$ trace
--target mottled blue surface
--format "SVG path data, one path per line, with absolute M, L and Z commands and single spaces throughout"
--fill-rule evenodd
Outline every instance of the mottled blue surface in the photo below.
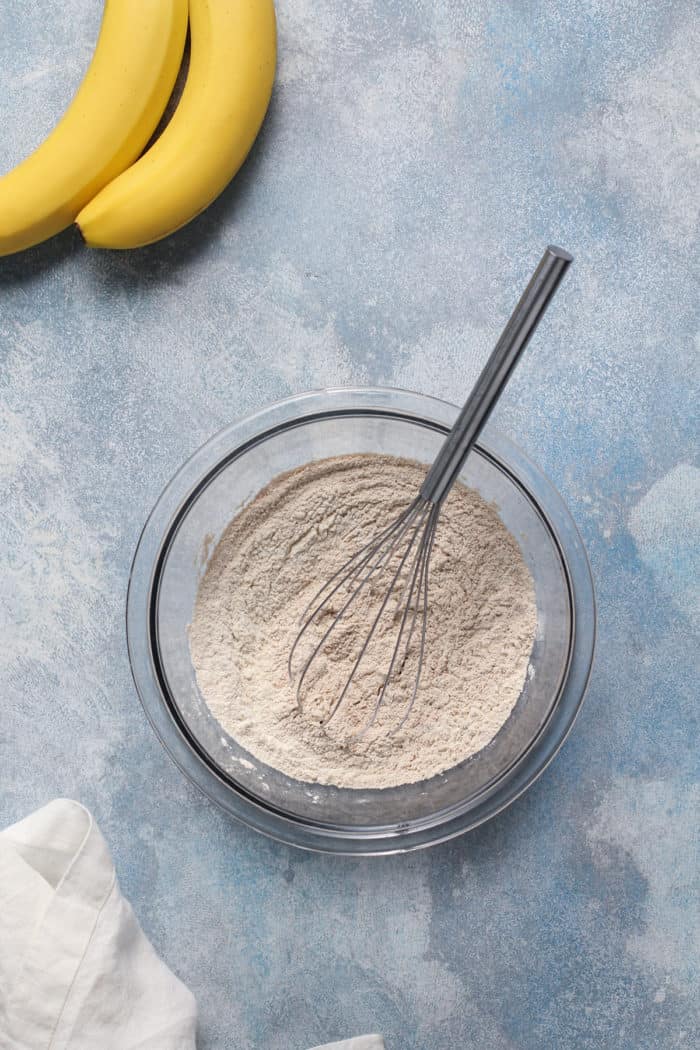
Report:
M 697 585 L 699 474 L 693 436 L 697 389 L 697 12 L 687 0 L 517 1 L 279 0 L 280 66 L 271 112 L 253 156 L 225 196 L 186 231 L 159 246 L 131 254 L 92 254 L 72 231 L 21 257 L 0 261 L 2 422 L 0 823 L 15 819 L 58 794 L 76 797 L 92 808 L 112 848 L 123 887 L 156 948 L 197 995 L 201 1013 L 200 1050 L 293 1050 L 361 1031 L 384 1031 L 388 1050 L 539 1050 L 543 1047 L 666 1050 L 696 1046 L 698 957 Z M 127 574 L 140 527 L 167 478 L 201 442 L 235 417 L 302 388 L 351 383 L 404 385 L 459 401 L 468 388 L 544 243 L 552 239 L 574 252 L 576 265 L 497 413 L 499 425 L 530 453 L 562 491 L 584 533 L 601 607 L 598 657 L 589 696 L 573 736 L 547 774 L 511 810 L 470 836 L 419 855 L 370 862 L 298 854 L 228 822 L 181 777 L 150 732 L 130 679 L 122 622 Z M 0 9 L 0 168 L 9 168 L 51 128 L 88 63 L 101 14 L 98 1 L 5 0 Z

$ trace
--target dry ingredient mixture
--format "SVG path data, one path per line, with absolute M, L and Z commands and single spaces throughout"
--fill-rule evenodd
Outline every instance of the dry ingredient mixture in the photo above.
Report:
M 300 713 L 287 672 L 287 659 L 305 609 L 322 583 L 412 500 L 425 476 L 425 467 L 412 461 L 377 455 L 353 455 L 320 460 L 278 477 L 232 520 L 215 549 L 199 588 L 190 633 L 191 653 L 201 694 L 221 726 L 254 757 L 300 780 L 354 788 L 387 787 L 426 779 L 455 765 L 482 749 L 505 723 L 523 688 L 537 621 L 532 580 L 516 541 L 502 524 L 495 508 L 472 490 L 456 484 L 443 507 L 431 558 L 426 650 L 420 689 L 408 720 L 400 730 L 390 735 L 405 711 L 416 670 L 410 659 L 387 695 L 376 723 L 360 740 L 357 735 L 369 716 L 391 657 L 401 605 L 395 602 L 382 622 L 351 692 L 327 726 L 322 721 L 341 691 L 368 626 L 368 606 L 376 608 L 387 582 L 383 579 L 311 667 Z M 339 607 L 337 600 L 303 649 L 301 662 Z

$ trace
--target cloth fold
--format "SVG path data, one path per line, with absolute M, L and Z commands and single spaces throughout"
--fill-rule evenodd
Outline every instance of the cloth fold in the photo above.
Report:
M 141 929 L 129 903 L 122 897 L 109 850 L 89 811 L 76 802 L 59 798 L 0 833 L 0 1050 L 196 1050 L 195 1036 L 197 1009 L 192 993 L 161 961 Z M 384 1050 L 380 1036 L 365 1036 L 315 1049 L 326 1050 Z
M 0 980 L 0 1033 L 13 1050 L 158 1050 L 195 1050 L 196 1003 L 190 992 L 163 964 L 143 933 L 128 902 L 121 895 L 108 848 L 89 812 L 75 801 L 56 800 L 0 833 Z

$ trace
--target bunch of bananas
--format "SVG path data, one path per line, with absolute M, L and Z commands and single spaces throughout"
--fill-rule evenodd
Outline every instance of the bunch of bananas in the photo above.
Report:
M 76 222 L 89 246 L 106 248 L 134 248 L 157 241 L 189 222 L 217 197 L 237 172 L 254 142 L 267 109 L 273 85 L 276 56 L 276 30 L 273 0 L 106 0 L 102 24 L 93 59 L 75 97 L 60 122 L 37 150 L 0 180 L 0 256 L 37 244 Z M 181 98 L 169 123 L 151 147 L 142 153 L 161 119 L 174 86 L 183 57 L 188 21 L 190 32 L 190 64 Z

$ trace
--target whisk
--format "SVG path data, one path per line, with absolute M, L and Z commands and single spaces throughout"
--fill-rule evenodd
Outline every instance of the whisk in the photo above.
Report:
M 424 663 L 429 605 L 429 565 L 442 505 L 490 414 L 506 386 L 520 356 L 537 327 L 573 258 L 559 247 L 548 246 L 457 419 L 428 472 L 414 500 L 394 520 L 344 562 L 317 592 L 302 616 L 302 624 L 288 657 L 289 680 L 294 680 L 293 661 L 303 639 L 335 601 L 339 607 L 297 672 L 296 703 L 302 710 L 304 690 L 310 668 L 328 644 L 338 625 L 362 605 L 358 600 L 384 574 L 388 582 L 357 651 L 344 686 L 331 704 L 324 723 L 333 718 L 345 699 L 384 616 L 397 626 L 392 655 L 368 717 L 358 736 L 363 736 L 375 721 L 393 680 L 403 672 L 413 652 L 416 666 L 409 697 L 402 716 L 391 732 L 397 732 L 410 716 L 419 688 Z

